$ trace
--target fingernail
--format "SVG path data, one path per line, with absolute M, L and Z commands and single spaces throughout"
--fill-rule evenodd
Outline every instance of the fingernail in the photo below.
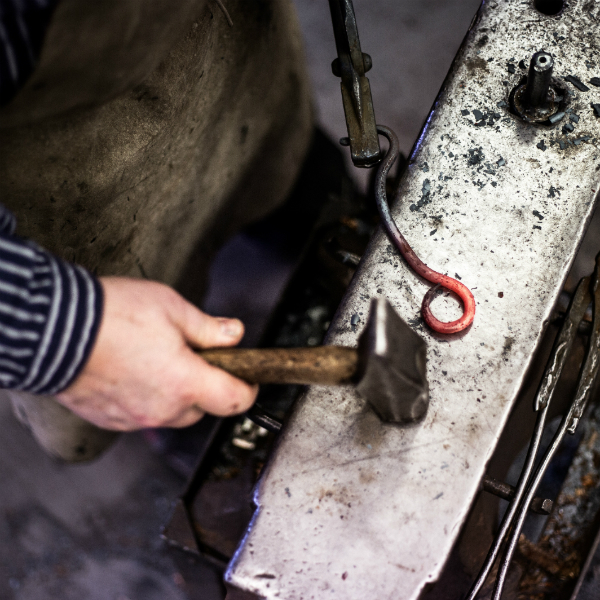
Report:
M 221 332 L 225 335 L 232 338 L 237 338 L 241 336 L 243 332 L 244 328 L 242 322 L 236 319 L 221 319 Z

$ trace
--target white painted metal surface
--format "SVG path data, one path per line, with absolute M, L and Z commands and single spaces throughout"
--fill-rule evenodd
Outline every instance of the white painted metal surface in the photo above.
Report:
M 425 585 L 437 578 L 476 494 L 487 463 L 505 423 L 589 219 L 600 182 L 600 125 L 590 104 L 600 102 L 600 89 L 586 83 L 600 72 L 600 10 L 594 2 L 569 0 L 564 14 L 550 18 L 533 10 L 533 2 L 500 1 L 484 3 L 456 60 L 412 157 L 393 216 L 419 256 L 434 269 L 459 277 L 473 290 L 478 306 L 473 328 L 457 337 L 434 336 L 420 321 L 420 303 L 428 287 L 409 270 L 382 233 L 376 234 L 330 330 L 328 343 L 355 345 L 373 295 L 383 295 L 427 341 L 431 405 L 425 421 L 411 427 L 384 425 L 352 389 L 311 388 L 295 409 L 256 491 L 257 514 L 225 577 L 231 585 L 264 598 L 292 600 L 325 599 L 353 600 L 416 599 Z M 579 121 L 565 119 L 554 126 L 525 124 L 509 113 L 508 94 L 526 73 L 517 64 L 542 48 L 555 56 L 557 79 L 574 74 L 591 89 L 583 93 L 568 83 L 570 107 Z M 458 304 L 449 298 L 435 301 L 434 312 L 448 319 L 460 315 Z M 574 132 L 562 132 L 567 121 L 574 126 Z M 350 325 L 353 314 L 361 317 L 358 326 Z

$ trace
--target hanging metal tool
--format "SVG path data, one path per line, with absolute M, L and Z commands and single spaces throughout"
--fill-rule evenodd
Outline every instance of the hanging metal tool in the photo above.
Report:
M 355 15 L 351 0 L 329 0 L 338 57 L 332 64 L 333 74 L 341 78 L 341 88 L 352 159 L 354 166 L 368 168 L 375 166 L 380 160 L 380 149 L 369 80 L 365 75 L 372 67 L 371 57 L 361 51 L 360 43 Z
M 332 64 L 333 73 L 342 79 L 341 85 L 343 102 L 349 137 L 341 140 L 343 145 L 350 145 L 353 164 L 358 167 L 372 167 L 381 163 L 377 174 L 375 196 L 384 227 L 408 264 L 418 275 L 437 285 L 426 294 L 422 304 L 422 314 L 428 325 L 437 333 L 450 334 L 461 332 L 472 324 L 476 307 L 472 293 L 465 285 L 450 277 L 434 271 L 419 259 L 400 232 L 392 217 L 387 204 L 386 178 L 399 153 L 397 137 L 389 128 L 376 125 L 369 80 L 364 75 L 372 66 L 371 56 L 363 53 L 361 49 L 356 20 L 351 0 L 329 0 L 338 57 Z M 440 286 L 456 293 L 462 299 L 464 311 L 460 319 L 447 323 L 438 320 L 431 311 L 430 304 Z M 383 158 L 379 143 L 379 134 L 386 136 L 391 145 Z

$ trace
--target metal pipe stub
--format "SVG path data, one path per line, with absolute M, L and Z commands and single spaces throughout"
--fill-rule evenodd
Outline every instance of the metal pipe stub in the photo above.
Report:
M 559 110 L 559 96 L 552 86 L 552 77 L 554 65 L 554 60 L 551 54 L 542 50 L 533 55 L 530 64 L 527 81 L 516 89 L 513 102 L 515 111 L 527 122 L 541 122 L 547 120 Z

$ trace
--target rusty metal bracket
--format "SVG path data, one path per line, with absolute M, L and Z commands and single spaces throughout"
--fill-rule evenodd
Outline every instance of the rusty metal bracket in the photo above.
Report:
M 373 67 L 370 55 L 362 53 L 354 10 L 351 0 L 329 0 L 331 14 L 338 57 L 332 62 L 332 70 L 334 75 L 341 78 L 341 89 L 352 159 L 356 167 L 371 168 L 380 162 L 380 150 L 369 79 L 364 75 Z

